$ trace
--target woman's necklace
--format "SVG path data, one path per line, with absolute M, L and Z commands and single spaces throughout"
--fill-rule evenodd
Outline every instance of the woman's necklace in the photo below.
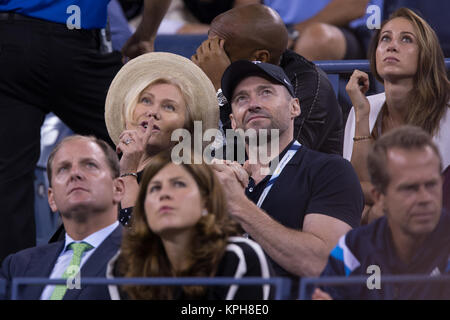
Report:
M 384 110 L 382 120 L 382 132 L 385 133 L 392 129 L 393 125 L 393 121 L 391 116 L 389 112 L 387 106 Z
M 382 133 L 385 133 L 391 130 L 400 126 L 402 124 L 397 121 L 394 120 L 391 114 L 388 109 L 386 103 L 383 109 L 382 120 Z

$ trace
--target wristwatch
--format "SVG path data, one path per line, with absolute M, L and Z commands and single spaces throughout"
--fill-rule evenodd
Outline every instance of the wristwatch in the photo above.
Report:
M 227 104 L 228 102 L 221 89 L 219 88 L 216 94 L 216 95 L 218 102 L 219 106 L 221 107 Z

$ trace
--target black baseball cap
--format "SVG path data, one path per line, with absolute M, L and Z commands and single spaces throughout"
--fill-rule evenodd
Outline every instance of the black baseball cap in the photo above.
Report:
M 281 84 L 288 90 L 292 97 L 295 97 L 294 90 L 292 84 L 282 68 L 273 64 L 258 61 L 238 60 L 240 61 L 233 62 L 224 72 L 221 82 L 221 87 L 223 95 L 224 95 L 229 103 L 231 103 L 233 92 L 237 85 L 244 79 L 251 76 L 260 76 L 274 82 Z

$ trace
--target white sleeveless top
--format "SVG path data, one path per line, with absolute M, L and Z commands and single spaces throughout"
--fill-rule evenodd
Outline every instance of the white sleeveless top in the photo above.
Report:
M 433 138 L 433 139 L 441 153 L 443 168 L 444 171 L 450 164 L 450 108 L 448 108 L 440 123 L 440 128 L 437 134 Z M 353 147 L 353 139 L 355 132 L 355 114 L 353 106 L 347 120 L 345 128 L 344 140 L 343 157 L 350 161 L 351 159 Z M 367 97 L 370 104 L 369 123 L 370 133 L 373 130 L 376 120 L 386 99 L 384 92 L 379 94 L 370 96 Z

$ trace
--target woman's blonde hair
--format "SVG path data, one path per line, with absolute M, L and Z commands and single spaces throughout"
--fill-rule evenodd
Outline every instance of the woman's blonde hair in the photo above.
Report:
M 419 50 L 418 64 L 416 74 L 414 78 L 414 88 L 411 93 L 410 100 L 410 110 L 406 120 L 407 124 L 419 126 L 432 135 L 434 135 L 438 132 L 440 122 L 446 111 L 449 106 L 450 92 L 450 83 L 447 77 L 446 72 L 444 57 L 437 35 L 428 23 L 413 11 L 407 8 L 399 8 L 382 24 L 381 28 L 377 30 L 372 40 L 369 52 L 369 57 L 372 72 L 379 82 L 383 82 L 383 80 L 377 71 L 376 52 L 379 42 L 382 29 L 388 22 L 396 18 L 405 18 L 411 23 L 416 33 Z
M 190 244 L 189 257 L 184 270 L 176 273 L 171 266 L 160 237 L 149 228 L 144 206 L 148 184 L 157 173 L 171 162 L 170 151 L 164 151 L 153 158 L 144 171 L 137 200 L 133 212 L 131 228 L 124 233 L 121 249 L 121 253 L 118 262 L 119 273 L 125 277 L 211 277 L 215 275 L 220 261 L 224 254 L 226 248 L 228 237 L 238 234 L 239 227 L 228 214 L 225 196 L 218 180 L 210 166 L 204 163 L 200 164 L 180 164 L 195 180 L 208 213 L 207 215 L 202 216 L 195 227 L 194 235 Z M 167 286 L 125 286 L 124 291 L 133 299 L 170 299 L 174 297 L 173 287 Z M 201 286 L 182 287 L 186 298 L 200 298 L 206 292 L 206 288 Z

